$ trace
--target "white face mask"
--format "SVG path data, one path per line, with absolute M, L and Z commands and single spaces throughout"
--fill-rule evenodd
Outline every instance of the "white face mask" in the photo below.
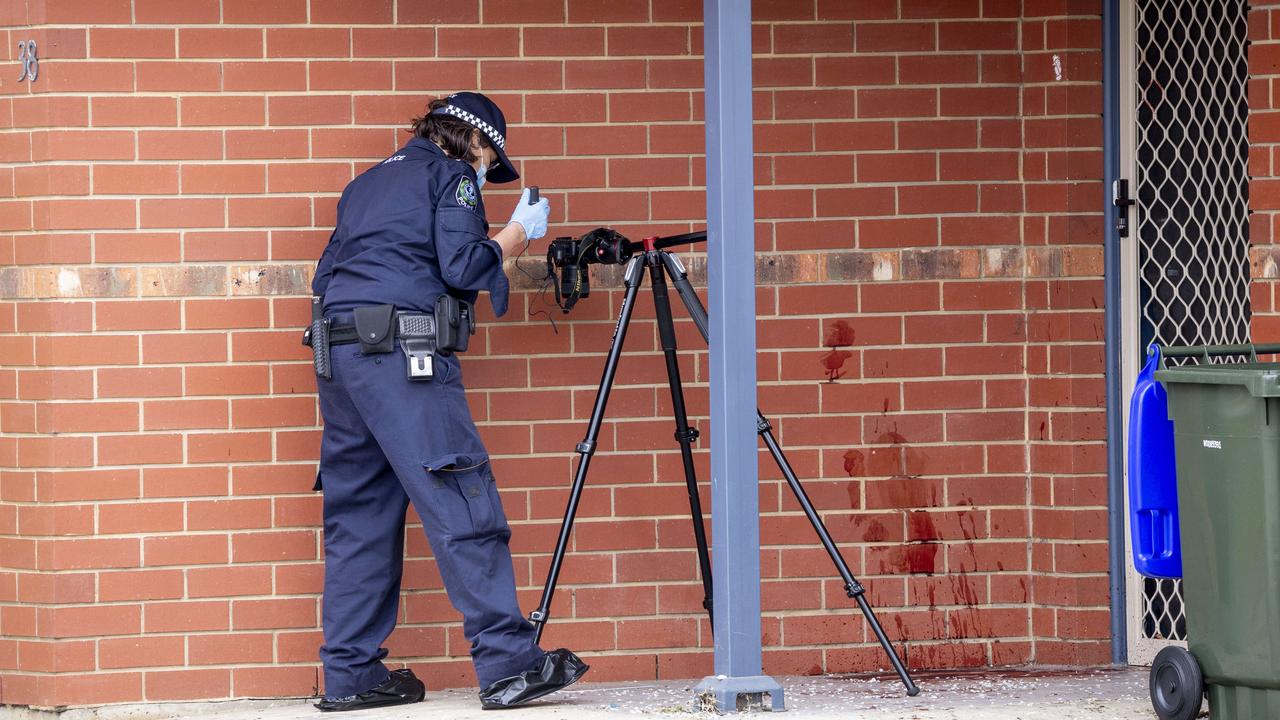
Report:
M 485 178 L 489 166 L 482 163 L 476 173 L 477 177 L 477 184 L 481 189 L 485 183 Z

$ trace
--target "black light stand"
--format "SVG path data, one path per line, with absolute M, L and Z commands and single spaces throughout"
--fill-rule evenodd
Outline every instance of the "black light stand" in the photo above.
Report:
M 706 311 L 689 281 L 684 267 L 677 257 L 664 249 L 673 246 L 706 241 L 704 231 L 663 238 L 651 237 L 637 243 L 627 240 L 612 255 L 597 254 L 626 264 L 624 279 L 625 295 L 591 416 L 586 438 L 576 446 L 579 462 L 539 607 L 529 615 L 540 639 L 545 626 L 591 460 L 597 446 L 597 440 L 642 278 L 642 267 L 648 265 L 660 338 L 666 362 L 676 428 L 675 437 L 680 446 L 704 593 L 703 607 L 713 616 L 711 567 L 692 453 L 692 444 L 699 434 L 688 423 L 676 351 L 675 333 L 666 279 L 668 275 L 704 340 L 709 338 Z M 910 696 L 918 695 L 919 690 L 893 647 L 865 597 L 865 589 L 853 575 L 774 437 L 770 422 L 757 409 L 757 430 L 836 567 L 848 596 L 855 600 Z

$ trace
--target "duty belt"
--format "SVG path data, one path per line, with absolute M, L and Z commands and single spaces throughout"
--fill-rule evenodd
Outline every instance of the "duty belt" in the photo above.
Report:
M 397 344 L 405 356 L 407 375 L 410 380 L 430 380 L 434 374 L 434 356 L 439 350 L 436 316 L 428 314 L 395 311 L 393 306 L 386 305 L 358 308 L 354 314 L 354 321 L 348 316 L 323 317 L 320 311 L 321 300 L 313 297 L 313 320 L 311 326 L 304 332 L 303 343 L 312 347 L 314 365 L 317 376 L 326 379 L 331 378 L 330 347 L 334 345 L 360 343 L 363 353 L 383 353 L 395 351 Z
M 435 337 L 435 319 L 431 315 L 401 312 L 396 315 L 396 324 L 392 329 L 391 337 L 395 339 L 404 338 L 412 338 Z M 336 317 L 330 319 L 328 339 L 330 345 L 349 344 L 359 342 L 360 338 L 356 326 L 353 322 L 341 320 Z
M 324 317 L 322 297 L 312 297 L 312 322 L 303 335 L 303 344 L 311 347 L 317 377 L 331 379 L 330 346 L 360 342 L 363 354 L 388 353 L 399 347 L 406 356 L 409 380 L 428 380 L 434 375 L 433 366 L 434 356 L 467 351 L 469 336 L 475 332 L 475 317 L 470 303 L 446 294 L 437 298 L 434 313 L 398 311 L 390 304 L 357 307 L 351 314 Z

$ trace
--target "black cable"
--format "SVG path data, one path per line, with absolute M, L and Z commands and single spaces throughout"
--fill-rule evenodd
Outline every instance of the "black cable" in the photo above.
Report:
M 548 301 L 546 296 L 549 289 L 554 289 L 556 278 L 554 271 L 548 269 L 544 275 L 538 276 L 531 273 L 520 264 L 520 260 L 528 250 L 530 243 L 526 242 L 512 262 L 520 272 L 540 286 L 535 296 L 545 305 L 558 306 L 554 301 Z M 548 310 L 530 308 L 530 319 L 534 318 L 539 314 L 545 314 L 555 334 L 558 334 L 558 328 L 553 314 Z

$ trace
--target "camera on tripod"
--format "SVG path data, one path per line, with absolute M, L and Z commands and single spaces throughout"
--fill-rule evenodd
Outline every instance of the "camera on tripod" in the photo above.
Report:
M 600 227 L 577 238 L 558 237 L 549 244 L 546 260 L 548 277 L 555 277 L 557 268 L 561 272 L 555 286 L 556 301 L 564 313 L 568 313 L 579 299 L 589 295 L 589 273 L 586 266 L 591 263 L 614 264 L 623 264 L 633 256 L 635 249 L 630 240 L 610 228 Z
M 548 277 L 555 278 L 557 267 L 561 272 L 555 285 L 556 301 L 564 313 L 568 313 L 580 298 L 589 296 L 589 279 L 587 265 L 593 263 L 622 265 L 627 264 L 637 252 L 649 253 L 675 246 L 703 242 L 708 238 L 705 230 L 667 237 L 652 236 L 636 242 L 607 227 L 599 227 L 577 238 L 565 237 L 557 238 L 550 243 L 546 260 Z

